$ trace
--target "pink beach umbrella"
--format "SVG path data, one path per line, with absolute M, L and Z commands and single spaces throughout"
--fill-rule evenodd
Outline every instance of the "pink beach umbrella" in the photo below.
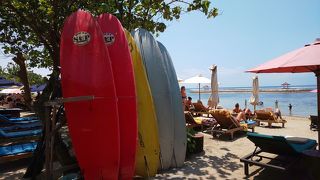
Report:
M 320 115 L 320 95 L 319 91 L 320 87 L 320 37 L 314 43 L 305 45 L 304 47 L 298 49 L 283 55 L 279 57 L 265 63 L 253 69 L 247 70 L 247 72 L 258 73 L 296 73 L 313 72 L 317 78 L 317 94 L 318 114 L 318 118 Z M 318 127 L 318 142 L 320 142 L 320 127 Z
M 318 92 L 316 88 L 315 90 L 309 91 L 313 93 L 317 93 Z

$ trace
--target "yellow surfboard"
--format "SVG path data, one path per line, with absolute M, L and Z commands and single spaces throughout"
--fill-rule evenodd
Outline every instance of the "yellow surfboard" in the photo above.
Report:
M 159 157 L 160 153 L 160 149 L 158 131 L 156 114 L 150 89 L 149 84 L 143 63 L 139 51 L 133 38 L 129 32 L 125 30 L 126 35 L 130 50 L 133 62 L 135 79 L 136 83 L 136 89 L 138 100 L 138 137 L 139 141 L 137 145 L 136 162 L 136 169 L 135 171 L 136 175 L 144 177 L 152 177 L 156 175 L 160 162 Z

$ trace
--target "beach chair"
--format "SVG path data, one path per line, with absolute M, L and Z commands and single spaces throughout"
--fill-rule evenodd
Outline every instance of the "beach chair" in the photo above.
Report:
M 16 143 L 21 142 L 37 141 L 39 138 L 42 132 L 42 129 L 36 129 L 34 130 L 18 131 L 14 131 L 12 132 L 8 131 L 0 130 L 0 144 Z
M 257 121 L 258 126 L 260 126 L 261 121 L 262 122 L 264 122 L 268 123 L 268 127 L 272 127 L 272 124 L 275 123 L 281 123 L 283 128 L 284 128 L 285 124 L 287 121 L 283 119 L 278 119 L 273 112 L 274 111 L 257 110 L 256 109 L 255 114 L 254 120 Z
M 233 134 L 238 131 L 243 131 L 249 129 L 251 129 L 253 133 L 254 132 L 255 126 L 255 122 L 245 123 L 246 122 L 240 123 L 233 117 L 229 111 L 225 110 L 213 110 L 209 112 L 215 119 L 217 121 L 217 125 L 213 128 L 212 129 L 212 135 L 214 136 L 218 134 L 230 134 L 230 139 L 233 139 Z
M 214 118 L 198 117 L 193 117 L 191 112 L 187 111 L 184 112 L 185 116 L 186 123 L 188 128 L 192 128 L 195 129 L 195 130 L 200 128 L 201 131 L 203 131 L 213 127 L 215 125 L 216 121 L 215 122 Z
M 319 121 L 318 120 L 318 116 L 310 115 L 310 117 L 309 118 L 311 122 L 310 126 L 310 130 L 318 130 Z
M 207 115 L 209 118 L 209 109 L 204 106 L 201 102 L 196 102 L 198 103 L 193 103 L 194 109 L 189 111 L 196 115 Z
M 33 152 L 36 148 L 37 144 L 36 142 L 31 142 L 29 143 L 17 144 L 4 146 L 0 146 L 0 164 L 4 163 L 21 159 L 28 158 L 32 156 Z
M 27 121 L 38 120 L 38 118 L 36 117 L 13 117 L 11 118 L 4 115 L 1 115 L 0 113 L 0 119 L 3 120 L 15 122 L 22 121 Z
M 6 127 L 8 126 L 19 125 L 32 123 L 41 122 L 37 119 L 34 119 L 34 117 L 30 117 L 14 118 L 9 118 L 5 116 L 1 115 L 0 116 L 0 127 Z
M 19 124 L 15 124 L 13 123 L 9 125 L 11 126 L 0 127 L 0 130 L 7 131 L 18 131 L 25 130 L 40 129 L 42 126 L 41 122 L 31 122 L 33 123 Z
M 256 147 L 253 152 L 240 159 L 240 161 L 244 163 L 244 169 L 245 175 L 249 176 L 249 165 L 254 165 L 266 168 L 271 168 L 279 170 L 286 171 L 300 159 L 302 152 L 306 150 L 315 149 L 318 143 L 314 140 L 305 138 L 293 137 L 274 136 L 247 132 L 247 138 L 254 143 Z M 276 157 L 271 157 L 266 155 L 270 154 L 279 155 Z M 269 162 L 261 162 L 265 159 L 272 160 Z

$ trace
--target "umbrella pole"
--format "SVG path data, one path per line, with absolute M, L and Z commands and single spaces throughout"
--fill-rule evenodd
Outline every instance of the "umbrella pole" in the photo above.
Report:
M 198 84 L 199 94 L 199 102 L 201 100 L 200 95 L 200 83 Z
M 318 130 L 318 149 L 320 149 L 320 142 L 319 144 L 320 140 L 320 117 L 319 119 L 320 113 L 320 71 L 316 71 L 318 72 L 315 72 L 315 74 L 317 78 L 317 101 L 318 117 L 318 128 L 317 126 Z

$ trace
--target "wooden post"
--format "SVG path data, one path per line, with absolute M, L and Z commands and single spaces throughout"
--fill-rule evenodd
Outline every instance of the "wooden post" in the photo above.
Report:
M 50 109 L 49 107 L 45 107 L 45 132 L 46 130 L 45 135 L 45 162 L 46 174 L 46 178 L 47 180 L 51 180 L 52 179 L 50 165 L 50 155 L 51 151 L 50 150 L 51 139 L 50 126 Z
M 199 100 L 201 100 L 200 95 L 200 83 L 198 84 L 199 94 Z
M 45 138 L 45 174 L 46 180 L 52 180 L 53 178 L 53 157 L 54 137 L 57 130 L 55 125 L 56 121 L 57 106 L 58 106 L 64 103 L 69 102 L 88 101 L 96 99 L 101 99 L 98 97 L 99 98 L 92 96 L 80 96 L 78 97 L 62 98 L 50 101 L 48 101 L 44 103 L 45 109 Z M 52 116 L 50 119 L 51 108 L 52 106 Z M 73 165 L 69 167 L 66 168 L 71 168 L 76 166 Z

